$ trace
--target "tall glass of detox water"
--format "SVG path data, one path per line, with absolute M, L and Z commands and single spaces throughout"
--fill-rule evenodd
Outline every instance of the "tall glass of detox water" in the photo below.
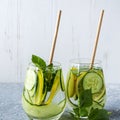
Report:
M 90 70 L 90 60 L 88 59 L 75 59 L 70 61 L 70 68 L 67 77 L 67 87 L 66 89 L 68 102 L 70 106 L 70 110 L 71 108 L 73 112 L 76 116 L 83 118 L 87 118 L 89 114 L 92 109 L 97 109 L 95 108 L 101 109 L 104 107 L 105 103 L 106 95 L 106 91 L 104 79 L 104 75 L 101 63 L 101 61 L 95 61 L 93 66 Z M 92 96 L 90 100 L 90 95 Z M 87 95 L 82 95 L 85 94 Z M 91 104 L 90 102 L 91 100 Z
M 38 64 L 30 63 L 27 69 L 23 92 L 22 97 L 22 105 L 25 112 L 29 118 L 31 120 L 55 120 L 59 119 L 64 111 L 66 103 L 65 90 L 64 84 L 64 80 L 61 66 L 59 63 L 55 62 L 52 62 L 54 63 L 50 65 L 46 65 L 46 67 L 42 68 L 42 67 L 40 68 Z

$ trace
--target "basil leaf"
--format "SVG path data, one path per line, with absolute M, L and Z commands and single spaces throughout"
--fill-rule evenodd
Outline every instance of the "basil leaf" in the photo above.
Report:
M 46 66 L 46 62 L 41 58 L 39 56 L 33 55 L 32 56 L 32 62 L 38 67 L 44 70 L 45 70 Z
M 88 107 L 92 105 L 92 100 L 93 102 L 92 97 L 91 89 L 88 89 L 83 91 L 82 92 L 79 99 L 80 101 L 80 108 Z
M 109 120 L 109 116 L 108 112 L 104 109 L 100 109 L 96 108 L 97 109 L 92 109 L 90 112 L 89 117 L 88 115 L 89 120 Z

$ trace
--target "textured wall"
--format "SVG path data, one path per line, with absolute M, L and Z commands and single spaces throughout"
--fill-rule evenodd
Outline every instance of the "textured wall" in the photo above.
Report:
M 119 78 L 120 56 L 119 57 L 120 45 L 120 22 L 119 24 L 120 18 L 120 0 L 0 0 L 0 74 L 0 82 L 23 82 L 25 75 L 25 71 L 27 66 L 30 61 L 32 54 L 36 54 L 42 57 L 47 60 L 49 56 L 55 25 L 57 12 L 60 8 L 63 11 L 62 14 L 60 27 L 57 41 L 54 59 L 55 61 L 59 61 L 62 63 L 65 76 L 68 69 L 69 61 L 71 58 L 82 57 L 90 57 L 92 52 L 93 45 L 96 32 L 97 24 L 101 9 L 105 9 L 105 12 L 99 42 L 96 59 L 97 58 L 102 60 L 105 73 L 106 82 L 120 82 Z

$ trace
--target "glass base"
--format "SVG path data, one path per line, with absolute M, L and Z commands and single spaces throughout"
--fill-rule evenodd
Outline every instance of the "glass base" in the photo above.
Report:
M 29 119 L 30 120 L 58 120 L 61 116 L 63 112 L 61 113 L 56 116 L 55 116 L 48 118 L 35 118 L 28 115 L 27 115 Z

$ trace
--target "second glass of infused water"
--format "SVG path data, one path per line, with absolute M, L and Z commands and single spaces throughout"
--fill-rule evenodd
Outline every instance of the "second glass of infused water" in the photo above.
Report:
M 93 66 L 92 68 L 88 67 L 90 66 L 90 60 L 88 59 L 78 58 L 80 59 L 74 59 L 70 61 L 70 66 L 69 71 L 67 75 L 67 84 L 66 89 L 68 102 L 72 110 L 76 115 L 77 117 L 79 110 L 79 117 L 82 118 L 87 118 L 91 109 L 96 108 L 100 109 L 104 107 L 105 103 L 106 95 L 106 90 L 105 86 L 104 77 L 103 69 L 101 63 L 101 61 L 95 61 Z M 90 90 L 92 95 L 92 104 L 85 107 L 84 108 L 83 110 L 80 106 L 81 105 L 82 105 L 83 100 L 81 100 L 83 92 L 83 91 L 87 90 Z M 87 96 L 84 97 L 85 101 L 87 100 Z M 77 110 L 77 112 L 74 111 Z

